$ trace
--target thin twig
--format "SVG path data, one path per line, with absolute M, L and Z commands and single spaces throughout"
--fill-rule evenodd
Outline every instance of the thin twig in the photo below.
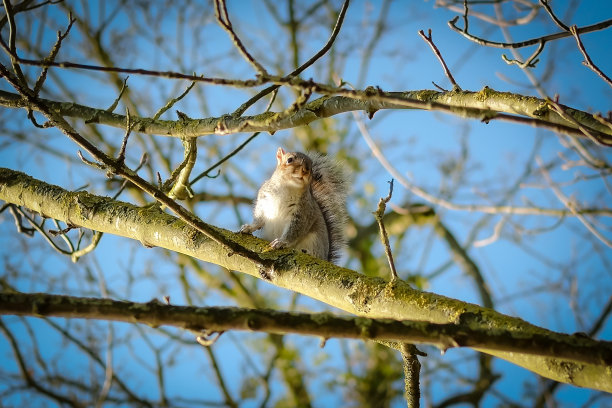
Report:
M 453 86 L 453 90 L 461 91 L 462 90 L 456 82 L 444 60 L 439 50 L 433 41 L 431 32 L 432 33 L 431 29 L 428 29 L 428 34 L 426 37 L 422 29 L 417 32 L 430 46 L 434 53 L 437 57 L 441 64 L 444 70 L 445 74 Z
M 28 236 L 33 236 L 36 230 L 33 228 L 28 228 L 22 225 L 21 221 L 21 214 L 16 210 L 16 206 L 12 204 L 6 204 L 2 207 L 2 211 L 7 208 L 8 208 L 10 212 L 14 219 L 17 230 L 18 233 L 22 233 Z
M 585 60 L 583 64 L 593 71 L 603 79 L 608 85 L 612 87 L 612 79 L 605 74 L 602 70 L 595 65 L 586 50 L 580 38 L 576 25 L 570 26 L 570 31 L 574 37 L 577 43 L 577 45 Z
M 588 335 L 591 337 L 596 336 L 597 334 L 603 326 L 609 316 L 612 312 L 612 294 L 606 304 L 602 309 L 602 312 L 590 329 L 589 328 Z
M 237 147 L 231 152 L 225 156 L 220 160 L 200 174 L 192 180 L 190 181 L 189 185 L 191 186 L 202 178 L 208 176 L 208 174 L 216 168 L 235 155 L 245 147 L 249 143 L 261 133 L 259 132 L 255 132 L 250 136 L 241 144 Z
M 581 213 L 574 202 L 564 195 L 560 189 L 554 182 L 539 158 L 535 158 L 540 166 L 541 172 L 549 186 L 557 197 L 563 204 L 567 208 L 572 212 L 592 234 L 608 247 L 612 248 L 612 242 L 602 235 Z
M 405 385 L 405 397 L 408 408 L 419 408 L 420 404 L 420 373 L 421 365 L 416 354 L 425 354 L 418 351 L 416 347 L 413 344 L 403 343 L 400 349 L 401 355 L 402 355 Z
M 597 144 L 607 146 L 612 146 L 612 142 L 608 142 L 602 139 L 595 134 L 593 130 L 585 126 L 580 123 L 571 115 L 567 113 L 566 109 L 557 102 L 549 98 L 545 101 L 554 109 L 554 111 L 558 114 L 564 119 L 574 124 L 588 139 Z
M 75 394 L 69 397 L 59 394 L 52 389 L 48 389 L 39 384 L 36 378 L 33 377 L 34 373 L 34 370 L 26 365 L 24 356 L 23 355 L 19 348 L 21 341 L 17 341 L 13 335 L 0 319 L 0 330 L 6 338 L 11 348 L 23 379 L 28 386 L 34 388 L 37 392 L 50 398 L 63 405 L 74 407 L 78 407 L 82 406 L 81 401 L 77 400 Z
M 370 135 L 361 118 L 354 111 L 354 116 L 362 136 L 368 145 L 373 154 L 385 169 L 407 189 L 414 194 L 431 203 L 450 210 L 460 211 L 481 212 L 491 214 L 541 215 L 559 217 L 574 215 L 569 209 L 562 209 L 527 207 L 517 207 L 506 205 L 457 204 L 431 194 L 411 182 L 398 171 L 384 156 Z M 605 216 L 612 216 L 612 209 L 608 208 L 584 208 L 580 210 L 582 214 L 595 214 Z
M 524 25 L 530 22 L 538 15 L 539 7 L 530 3 L 527 3 L 531 10 L 525 16 L 514 19 L 500 19 L 494 18 L 486 14 L 471 10 L 469 11 L 469 15 L 474 18 L 476 18 L 499 27 L 507 27 L 511 26 Z M 449 10 L 459 13 L 465 13 L 465 7 L 460 7 L 453 4 L 445 3 L 436 3 L 436 7 L 443 7 Z
M 148 156 L 146 152 L 145 151 L 142 155 L 138 165 L 133 171 L 137 173 L 148 160 Z M 112 199 L 114 200 L 118 198 L 121 193 L 122 193 L 129 183 L 129 181 L 124 179 L 122 184 L 118 191 L 113 195 Z
M 121 165 L 123 165 L 125 161 L 125 156 L 128 139 L 131 133 L 132 127 L 130 114 L 128 108 L 126 108 L 126 129 L 124 138 L 123 138 L 119 153 L 117 158 L 117 162 Z
M 389 264 L 391 272 L 391 283 L 396 282 L 399 278 L 394 264 L 392 252 L 390 247 L 388 235 L 386 229 L 384 225 L 383 218 L 386 207 L 386 205 L 390 200 L 392 196 L 393 188 L 393 178 L 389 183 L 389 195 L 385 198 L 380 198 L 378 205 L 377 210 L 373 213 L 378 224 L 379 225 L 381 241 L 382 241 Z
M 72 251 L 67 251 L 59 247 L 41 226 L 39 225 L 20 208 L 15 206 L 15 210 L 21 217 L 25 218 L 28 222 L 36 231 L 40 233 L 50 246 L 59 253 L 63 255 L 68 255 L 68 256 L 72 255 Z
M 472 41 L 485 46 L 497 48 L 521 48 L 537 44 L 543 41 L 551 41 L 567 37 L 573 35 L 569 32 L 561 32 L 540 37 L 520 42 L 511 43 L 490 41 L 473 35 L 466 32 L 461 28 L 457 27 L 456 23 L 459 17 L 457 16 L 448 22 L 450 28 Z M 580 34 L 587 33 L 604 29 L 612 25 L 612 18 L 592 25 L 582 27 L 576 30 Z
M 215 0 L 215 12 L 217 20 L 222 27 L 230 36 L 234 44 L 243 56 L 257 71 L 259 75 L 267 75 L 267 71 L 265 69 L 247 50 L 238 36 L 233 29 L 227 10 L 225 0 Z
M 112 113 L 117 106 L 121 98 L 125 91 L 128 87 L 127 84 L 127 80 L 130 78 L 127 75 L 124 79 L 123 83 L 118 96 L 117 97 L 110 106 L 106 110 L 106 112 Z
M 93 235 L 90 244 L 86 247 L 72 252 L 71 257 L 72 262 L 75 263 L 79 260 L 78 259 L 88 253 L 92 252 L 98 245 L 102 237 L 103 233 L 98 231 L 93 231 Z
M 262 258 L 259 254 L 246 248 L 239 244 L 227 239 L 222 233 L 202 221 L 194 214 L 169 197 L 160 189 L 139 176 L 124 164 L 107 155 L 88 140 L 79 134 L 60 114 L 51 110 L 29 91 L 11 77 L 5 75 L 6 80 L 26 99 L 28 104 L 37 109 L 63 133 L 100 162 L 107 172 L 115 174 L 129 181 L 175 213 L 178 217 L 204 235 L 219 244 L 231 254 L 236 254 L 244 257 L 254 262 L 263 274 L 271 269 L 274 261 Z M 0 63 L 0 74 L 4 75 L 9 71 Z
M 555 14 L 548 3 L 548 0 L 539 0 L 539 2 L 547 12 L 551 18 L 555 23 L 559 27 L 565 31 L 569 31 L 569 27 L 562 22 Z
M 342 26 L 346 12 L 348 8 L 350 0 L 345 0 L 339 13 L 338 18 L 330 36 L 330 37 L 324 46 L 314 55 L 307 61 L 284 78 L 292 79 L 301 73 L 329 51 L 335 40 Z M 261 91 L 239 107 L 237 110 L 232 113 L 232 116 L 237 117 L 241 116 L 247 109 L 264 96 L 281 87 L 277 84 L 269 87 Z
M 473 242 L 473 246 L 477 248 L 482 247 L 489 245 L 498 240 L 501 235 L 501 231 L 508 220 L 510 216 L 506 215 L 501 217 L 494 227 L 492 235 L 486 238 Z
M 189 93 L 196 83 L 197 82 L 193 81 L 191 83 L 185 90 L 182 94 L 175 98 L 170 99 L 165 105 L 156 112 L 152 119 L 155 120 L 159 119 L 160 116 L 169 109 L 176 103 L 186 96 Z
M 69 23 L 66 29 L 65 33 L 62 34 L 59 30 L 57 34 L 57 39 L 55 43 L 46 60 L 50 61 L 54 61 L 58 53 L 61 46 L 62 41 L 67 37 L 73 25 L 76 20 L 72 18 L 72 15 L 69 15 Z M 47 77 L 48 67 L 43 67 L 36 82 L 34 87 L 34 91 L 35 95 L 38 95 Z
M 463 10 L 464 30 L 466 34 L 468 31 L 469 24 L 468 15 L 469 11 L 468 4 L 468 0 L 464 0 L 463 3 L 464 10 Z
M 17 28 L 15 23 L 13 10 L 10 0 L 3 0 L 3 3 L 9 25 L 9 40 L 8 49 L 10 50 L 9 54 L 11 55 L 11 62 L 13 69 L 19 80 L 22 84 L 26 84 L 27 82 L 19 64 L 17 53 L 16 44 Z M 2 41 L 3 46 L 5 41 Z
M 193 197 L 193 193 L 189 185 L 189 178 L 197 160 L 197 138 L 183 138 L 182 142 L 184 149 L 184 159 L 180 166 L 181 168 L 176 181 L 168 193 L 169 198 L 182 200 Z M 174 179 L 176 171 L 172 175 Z
M 516 59 L 510 59 L 504 54 L 502 54 L 502 58 L 506 63 L 510 64 L 514 64 L 518 65 L 522 70 L 528 67 L 535 68 L 540 59 L 536 59 L 541 53 L 543 50 L 546 42 L 542 40 L 539 44 L 537 48 L 531 56 L 526 60 L 522 62 Z
M 553 11 L 549 5 L 547 0 L 539 0 L 540 3 L 545 9 L 551 18 L 559 27 L 567 32 L 571 33 L 575 39 L 578 47 L 585 59 L 583 62 L 583 64 L 593 71 L 603 79 L 608 85 L 612 87 L 612 80 L 600 69 L 593 63 L 584 46 L 580 38 L 578 30 L 576 25 L 569 27 L 560 20 Z

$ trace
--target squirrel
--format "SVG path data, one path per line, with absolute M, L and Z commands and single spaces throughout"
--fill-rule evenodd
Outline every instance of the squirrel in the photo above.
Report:
M 339 258 L 339 252 L 346 245 L 345 228 L 347 219 L 346 202 L 349 182 L 347 174 L 342 166 L 327 156 L 316 154 L 307 155 L 299 152 L 287 152 L 280 146 L 276 154 L 277 165 L 273 174 L 259 189 L 253 212 L 254 223 L 242 225 L 240 233 L 250 233 L 263 228 L 262 238 L 271 240 L 270 249 L 294 248 L 319 258 L 333 262 Z

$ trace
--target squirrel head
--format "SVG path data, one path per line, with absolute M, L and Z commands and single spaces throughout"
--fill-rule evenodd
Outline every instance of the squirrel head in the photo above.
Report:
M 279 147 L 276 154 L 277 162 L 276 171 L 280 173 L 287 183 L 288 182 L 293 188 L 304 189 L 310 185 L 312 178 L 312 160 L 305 154 L 297 152 L 287 152 L 281 147 Z

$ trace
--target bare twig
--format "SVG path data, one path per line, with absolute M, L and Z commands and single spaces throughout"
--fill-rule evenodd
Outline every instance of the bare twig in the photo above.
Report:
M 213 344 L 207 344 L 200 342 L 200 338 L 198 338 L 198 342 L 203 345 L 206 345 L 205 351 L 209 358 L 218 383 L 224 398 L 224 405 L 230 408 L 238 408 L 239 406 L 234 400 L 231 395 L 229 389 L 223 376 L 219 365 L 211 347 L 208 347 Z M 215 340 L 219 338 L 218 335 Z
M 350 0 L 345 0 L 339 13 L 338 18 L 330 36 L 330 37 L 324 46 L 314 55 L 307 61 L 284 78 L 292 79 L 298 75 L 327 53 L 333 44 L 342 26 L 346 12 L 348 8 Z M 264 96 L 274 91 L 279 88 L 279 84 L 273 85 L 261 91 L 239 107 L 239 108 L 231 114 L 235 117 L 241 116 L 247 109 Z
M 393 178 L 389 183 L 389 193 L 386 198 L 380 198 L 378 205 L 377 210 L 373 213 L 378 224 L 380 231 L 380 235 L 385 251 L 389 264 L 391 272 L 391 283 L 396 282 L 399 278 L 394 264 L 392 252 L 390 247 L 388 235 L 386 229 L 384 225 L 383 218 L 386 207 L 386 205 L 390 200 L 392 196 L 393 188 Z
M 134 172 L 138 172 L 147 161 L 148 160 L 148 156 L 146 152 L 142 154 L 142 155 L 138 165 L 134 170 Z M 124 180 L 121 186 L 117 192 L 112 196 L 113 200 L 118 198 L 119 196 L 127 186 L 130 182 L 128 180 Z
M 72 252 L 70 256 L 73 263 L 77 262 L 79 258 L 93 251 L 98 245 L 102 237 L 103 233 L 98 231 L 93 231 L 92 239 L 89 245 L 84 248 L 77 250 Z
M 612 146 L 612 142 L 605 141 L 601 138 L 592 130 L 578 122 L 572 115 L 568 114 L 565 108 L 556 101 L 549 98 L 547 102 L 555 111 L 558 114 L 564 119 L 574 124 L 588 139 L 597 144 L 607 146 Z
M 179 101 L 183 98 L 189 93 L 196 83 L 197 82 L 193 81 L 191 83 L 185 90 L 182 94 L 175 98 L 170 99 L 165 105 L 156 112 L 152 119 L 155 120 L 159 119 L 163 113 L 174 106 L 175 103 Z
M 578 47 L 584 58 L 583 64 L 593 71 L 603 79 L 608 85 L 612 87 L 612 79 L 605 74 L 600 68 L 595 65 L 586 50 L 580 38 L 576 25 L 572 25 L 569 29 L 576 41 Z
M 117 106 L 122 96 L 127 88 L 128 88 L 127 83 L 129 76 L 125 76 L 123 83 L 118 96 L 117 97 L 110 106 L 106 110 L 106 112 L 112 113 Z
M 190 185 L 192 185 L 204 177 L 207 177 L 210 172 L 221 165 L 239 152 L 249 143 L 261 133 L 259 132 L 255 132 L 250 136 L 242 143 L 231 152 L 218 161 L 196 177 L 190 181 Z
M 218 22 L 230 36 L 234 44 L 243 56 L 257 71 L 259 75 L 267 76 L 267 72 L 263 66 L 248 52 L 240 39 L 233 29 L 227 10 L 225 0 L 215 0 L 215 11 Z
M 612 312 L 612 294 L 606 304 L 602 309 L 600 316 L 596 320 L 595 322 L 589 330 L 588 335 L 592 337 L 597 335 Z
M 472 41 L 481 45 L 497 48 L 521 48 L 538 44 L 543 41 L 547 42 L 556 40 L 573 35 L 569 32 L 561 32 L 540 37 L 520 42 L 511 43 L 490 41 L 473 35 L 468 33 L 461 28 L 457 27 L 456 23 L 459 17 L 458 16 L 448 22 L 450 28 Z M 612 18 L 592 25 L 582 27 L 576 30 L 580 34 L 587 33 L 604 29 L 612 25 Z
M 566 25 L 557 17 L 548 3 L 548 0 L 539 0 L 539 2 L 543 7 L 555 23 L 559 27 L 565 31 L 569 31 L 569 27 Z
M 557 197 L 563 204 L 567 208 L 576 216 L 589 231 L 603 243 L 607 246 L 612 248 L 612 242 L 601 234 L 586 218 L 580 211 L 572 200 L 565 196 L 558 186 L 554 182 L 539 158 L 536 158 L 542 174 L 546 180 L 549 186 Z
M 14 14 L 12 6 L 10 0 L 3 0 L 3 5 L 5 10 L 9 25 L 9 38 L 8 51 L 11 56 L 11 63 L 14 71 L 17 77 L 22 84 L 26 84 L 27 82 L 19 64 L 17 53 L 16 44 L 17 29 L 16 24 L 14 18 Z M 6 45 L 3 40 L 1 42 L 4 48 Z
M 498 240 L 501 234 L 501 232 L 509 217 L 507 215 L 500 218 L 500 219 L 496 224 L 493 231 L 492 235 L 486 238 L 476 241 L 474 241 L 473 246 L 476 247 L 483 247 L 488 245 Z
M 421 365 L 416 354 L 424 355 L 412 344 L 403 343 L 400 349 L 401 355 L 402 355 L 405 385 L 405 397 L 408 408 L 419 408 L 420 404 L 420 373 Z
M 489 16 L 489 15 L 472 10 L 468 11 L 470 16 L 500 27 L 507 27 L 511 26 L 524 25 L 530 22 L 538 15 L 539 7 L 530 3 L 525 4 L 529 6 L 530 10 L 525 16 L 510 20 L 511 19 L 500 19 Z M 437 2 L 435 7 L 443 7 L 455 12 L 464 14 L 465 10 L 465 7 L 461 7 L 454 4 L 441 2 Z
M 464 32 L 466 33 L 468 32 L 469 24 L 468 14 L 469 12 L 468 4 L 468 0 L 464 0 L 463 3 L 463 14 L 464 28 Z
M 65 33 L 62 34 L 59 30 L 57 34 L 57 39 L 55 43 L 46 60 L 50 61 L 54 61 L 60 49 L 62 41 L 67 37 L 75 21 L 70 14 L 69 19 L 69 23 L 66 29 Z M 34 87 L 34 91 L 35 95 L 38 95 L 43 85 L 47 75 L 48 67 L 43 67 Z
M 11 204 L 6 204 L 1 208 L 3 212 L 7 207 L 14 219 L 17 230 L 17 232 L 22 233 L 30 237 L 34 235 L 35 229 L 33 228 L 28 228 L 22 225 L 21 221 L 22 221 L 21 213 L 17 210 L 15 205 Z
M 31 225 L 33 229 L 40 233 L 50 246 L 59 253 L 63 255 L 68 255 L 68 256 L 72 255 L 72 251 L 68 251 L 61 248 L 56 244 L 46 231 L 42 228 L 42 224 L 40 225 L 37 223 L 20 208 L 16 206 L 14 206 L 15 211 L 22 217 L 27 220 L 30 225 Z
M 390 163 L 385 157 L 370 135 L 361 119 L 355 112 L 354 116 L 362 136 L 368 145 L 374 155 L 385 169 L 403 186 L 414 194 L 431 203 L 450 210 L 463 211 L 473 211 L 491 214 L 541 215 L 558 217 L 576 215 L 568 209 L 539 208 L 535 207 L 520 207 L 501 205 L 457 204 L 431 194 L 411 182 Z M 581 214 L 589 214 L 607 216 L 612 216 L 612 209 L 608 208 L 584 208 L 580 210 Z
M 26 366 L 25 360 L 23 354 L 19 348 L 20 344 L 0 319 L 0 330 L 4 335 L 8 341 L 14 355 L 20 372 L 23 379 L 27 385 L 33 388 L 39 393 L 48 397 L 63 405 L 69 406 L 77 408 L 83 405 L 80 401 L 76 400 L 76 395 L 71 395 L 70 397 L 62 395 L 51 389 L 43 387 L 35 377 L 33 372 L 30 367 Z
M 577 26 L 573 25 L 570 27 L 563 23 L 556 15 L 548 3 L 548 0 L 539 0 L 540 3 L 545 9 L 551 18 L 559 27 L 565 31 L 570 33 L 575 38 L 578 47 L 584 58 L 583 64 L 586 66 L 602 78 L 608 85 L 612 87 L 612 79 L 611 79 L 593 63 L 582 42 L 580 38 Z
M 527 67 L 534 68 L 539 61 L 539 59 L 536 59 L 541 53 L 543 51 L 546 41 L 540 41 L 539 45 L 532 55 L 526 60 L 522 62 L 516 59 L 510 59 L 504 54 L 502 54 L 502 58 L 506 63 L 511 64 L 516 64 L 522 69 Z
M 432 38 L 431 29 L 428 29 L 428 35 L 426 36 L 423 31 L 424 30 L 419 30 L 418 33 L 430 46 L 436 56 L 439 60 L 444 70 L 445 74 L 453 86 L 453 89 L 461 91 L 461 89 L 456 82 L 437 47 L 434 43 Z
M 123 139 L 117 159 L 117 162 L 121 165 L 123 165 L 125 161 L 125 156 L 127 144 L 132 128 L 130 113 L 128 108 L 126 108 L 126 129 L 125 134 Z
M 184 149 L 184 159 L 180 166 L 180 170 L 177 169 L 173 173 L 170 179 L 176 178 L 176 174 L 178 170 L 178 176 L 176 181 L 167 195 L 173 199 L 178 199 L 183 200 L 194 196 L 189 184 L 189 178 L 196 163 L 197 155 L 197 138 L 183 138 L 182 142 Z
M 51 110 L 17 81 L 5 75 L 6 79 L 27 101 L 30 106 L 35 107 L 53 123 L 59 130 L 94 157 L 107 172 L 115 174 L 129 181 L 146 193 L 153 197 L 161 204 L 166 206 L 185 222 L 212 240 L 228 250 L 232 254 L 238 254 L 254 262 L 263 273 L 271 269 L 273 264 L 273 260 L 264 259 L 257 253 L 244 247 L 239 244 L 227 239 L 221 232 L 200 220 L 197 216 L 170 198 L 159 188 L 150 183 L 125 166 L 125 164 L 107 155 L 88 140 L 82 136 L 59 114 Z M 8 70 L 0 63 L 0 74 L 8 73 Z

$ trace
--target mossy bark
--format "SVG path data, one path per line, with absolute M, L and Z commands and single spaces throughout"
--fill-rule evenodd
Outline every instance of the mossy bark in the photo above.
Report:
M 369 317 L 427 321 L 433 323 L 452 323 L 473 327 L 510 330 L 520 337 L 536 334 L 549 336 L 553 340 L 561 335 L 533 325 L 515 317 L 507 316 L 487 308 L 438 295 L 413 289 L 402 282 L 392 285 L 380 278 L 368 277 L 351 270 L 289 250 L 262 253 L 261 258 L 273 261 L 272 284 L 298 292 L 353 314 Z M 73 192 L 36 180 L 25 174 L 8 169 L 0 169 L 0 200 L 26 207 L 43 215 L 74 225 L 138 240 L 148 247 L 160 247 L 260 278 L 260 271 L 254 262 L 235 254 L 228 253 L 228 249 L 206 237 L 180 220 L 153 207 L 144 209 L 136 206 L 83 192 Z M 499 357 L 549 378 L 583 387 L 612 392 L 612 365 L 603 361 L 599 364 L 583 364 L 537 355 L 499 351 L 482 348 L 479 351 Z M 268 243 L 252 236 L 238 234 L 216 228 L 224 237 L 253 251 L 262 252 Z
M 468 91 L 451 91 L 441 92 L 430 90 L 421 90 L 401 92 L 386 92 L 370 89 L 359 91 L 348 90 L 336 91 L 320 88 L 319 92 L 329 94 L 287 112 L 267 112 L 256 115 L 235 117 L 231 115 L 196 119 L 184 118 L 175 121 L 131 116 L 134 131 L 149 134 L 177 137 L 196 137 L 209 134 L 223 134 L 261 131 L 273 133 L 279 130 L 293 128 L 342 113 L 354 111 L 364 111 L 371 114 L 382 109 L 409 109 L 436 110 L 463 117 L 486 121 L 500 118 L 498 114 L 533 120 L 524 124 L 535 126 L 541 126 L 560 133 L 569 133 L 581 137 L 586 137 L 579 129 L 578 125 L 585 126 L 598 134 L 601 141 L 608 144 L 612 143 L 612 128 L 601 123 L 590 113 L 571 108 L 565 107 L 566 114 L 574 119 L 575 123 L 564 118 L 548 106 L 546 100 L 524 95 L 498 91 L 485 87 L 478 92 Z M 127 116 L 78 104 L 39 99 L 48 109 L 63 116 L 83 119 L 88 123 L 95 123 L 125 129 Z M 30 106 L 20 95 L 0 90 L 0 105 L 15 108 Z

